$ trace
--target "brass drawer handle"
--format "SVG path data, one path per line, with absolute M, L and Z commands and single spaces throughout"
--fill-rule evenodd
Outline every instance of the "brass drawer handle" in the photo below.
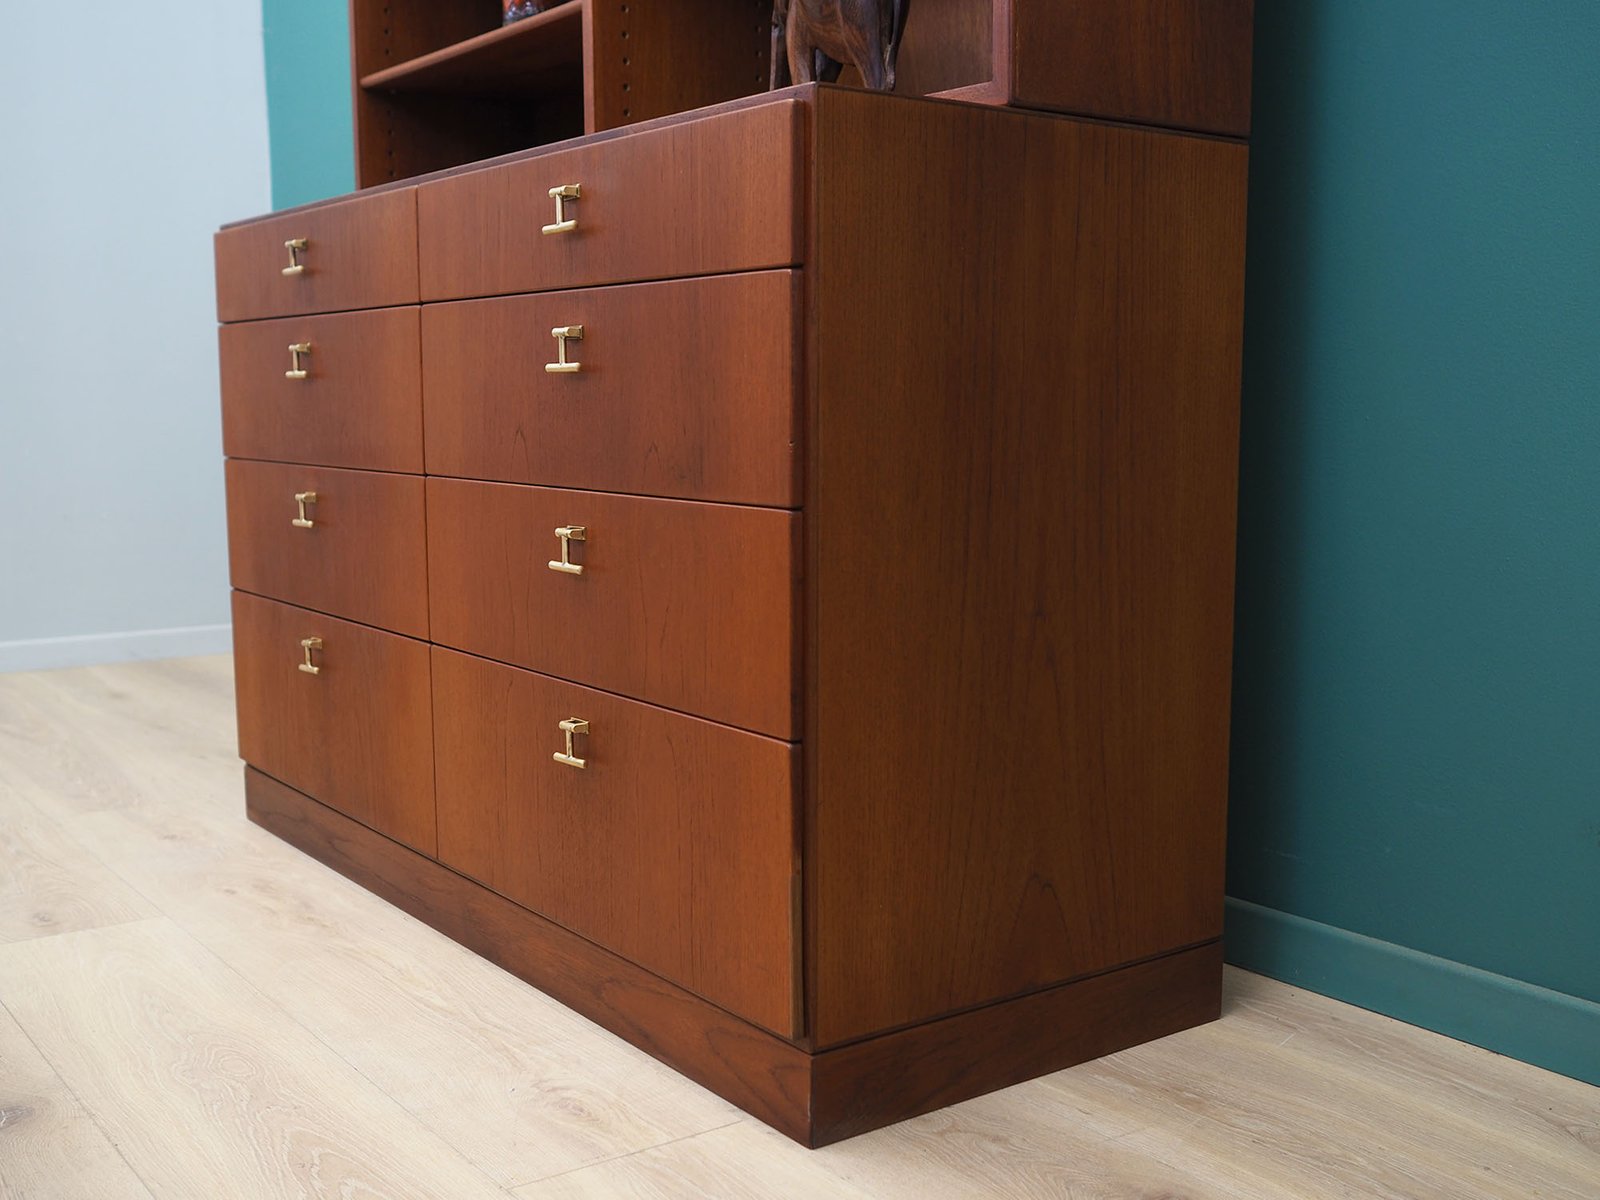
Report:
M 549 373 L 560 373 L 564 374 L 579 373 L 583 364 L 568 360 L 568 340 L 584 340 L 584 328 L 582 324 L 552 328 L 552 335 L 556 340 L 558 347 L 558 360 L 554 363 L 546 363 L 545 370 Z
M 555 203 L 555 222 L 544 226 L 542 231 L 544 235 L 569 233 L 577 229 L 577 218 L 567 218 L 565 207 L 565 201 L 581 198 L 582 190 L 578 183 L 550 188 L 548 193 Z
M 306 268 L 299 260 L 299 253 L 306 250 L 308 246 L 308 239 L 302 237 L 287 240 L 284 244 L 289 256 L 289 266 L 283 268 L 281 273 L 285 276 L 295 276 L 303 274 Z
M 570 562 L 570 544 L 574 541 L 586 541 L 587 526 L 560 526 L 553 531 L 560 541 L 560 560 L 550 560 L 547 565 L 550 570 L 573 575 L 583 575 L 584 566 Z
M 587 720 L 572 718 L 560 721 L 558 727 L 565 737 L 565 751 L 553 753 L 553 761 L 579 769 L 586 769 L 587 759 L 574 757 L 574 739 L 576 735 L 588 735 L 590 727 Z
M 305 659 L 297 665 L 299 671 L 315 676 L 320 674 L 321 667 L 313 663 L 313 653 L 320 653 L 323 648 L 323 640 L 319 637 L 302 638 L 300 643 Z
M 295 528 L 310 529 L 314 528 L 315 522 L 313 518 L 308 515 L 308 505 L 315 505 L 318 500 L 318 493 L 314 492 L 294 493 L 298 515 L 290 522 Z
M 285 372 L 285 379 L 296 381 L 302 381 L 308 379 L 308 372 L 303 361 L 304 357 L 309 357 L 312 351 L 312 344 L 308 342 L 289 344 L 288 349 L 291 356 L 291 368 Z

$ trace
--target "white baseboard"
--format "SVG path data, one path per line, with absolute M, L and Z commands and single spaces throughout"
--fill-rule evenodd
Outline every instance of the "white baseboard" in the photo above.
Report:
M 117 662 L 231 653 L 231 625 L 215 625 L 6 641 L 0 641 L 0 673 L 41 670 L 97 665 Z

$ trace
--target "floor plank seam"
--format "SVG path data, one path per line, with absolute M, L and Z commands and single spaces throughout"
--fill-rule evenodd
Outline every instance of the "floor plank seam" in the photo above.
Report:
M 429 1130 L 447 1146 L 491 1188 L 509 1194 L 510 1189 L 493 1179 L 479 1162 L 472 1158 L 467 1150 L 429 1123 L 422 1114 L 414 1110 L 363 1071 L 357 1064 L 260 988 L 217 951 L 202 940 L 178 918 L 164 914 L 165 918 L 203 953 L 213 959 L 255 997 L 284 1020 L 297 1027 L 348 1069 L 377 1095 L 381 1096 L 420 1127 Z
M 34 936 L 0 939 L 0 947 L 9 946 L 20 946 L 38 942 L 48 941 L 55 938 L 68 937 L 78 933 L 112 929 L 153 919 L 161 914 L 157 914 L 103 922 L 71 929 L 57 930 L 38 934 Z
M 23 1071 L 0 1082 L 38 1098 L 39 1117 L 0 1130 L 0 1193 L 55 1196 L 149 1199 L 217 1194 L 219 1152 L 288 1172 L 306 1166 L 283 1141 L 260 1137 L 260 1113 L 310 1135 L 312 1146 L 355 1146 L 361 1165 L 329 1152 L 316 1186 L 334 1195 L 377 1167 L 387 1195 L 532 1200 L 585 1196 L 744 1197 L 1180 1196 L 1197 1200 L 1338 1200 L 1349 1197 L 1600 1200 L 1600 1089 L 1312 992 L 1228 967 L 1223 1020 L 811 1155 L 734 1110 L 702 1103 L 692 1082 L 607 1088 L 637 1067 L 609 1051 L 623 1042 L 594 1025 L 546 1034 L 535 1006 L 545 995 L 480 957 L 471 961 L 519 985 L 467 1009 L 450 1001 L 470 951 L 309 856 L 266 851 L 283 843 L 244 819 L 224 717 L 226 658 L 139 665 L 0 678 L 0 829 L 15 820 L 19 840 L 5 911 L 20 936 L 1 945 L 0 991 L 0 1018 Z M 118 994 L 134 1017 L 151 1001 L 206 1047 L 226 1049 L 237 1026 L 285 1077 L 266 1092 L 236 1080 L 227 1057 L 185 1060 L 190 1089 L 240 1088 L 241 1125 L 199 1146 L 208 1118 L 169 1088 L 171 1055 L 125 1078 L 124 1053 L 146 1039 L 120 1035 L 91 1052 Z M 356 956 L 350 974 L 278 969 L 336 928 L 339 960 Z M 182 968 L 206 996 L 163 990 L 164 964 Z M 414 993 L 428 1010 L 375 1008 L 391 987 Z M 125 976 L 119 955 L 136 951 L 150 984 Z M 237 1197 L 299 1194 L 276 1186 L 229 1189 Z M 410 1188 L 393 1171 L 400 1161 L 427 1168 Z M 550 1077 L 559 1092 L 502 1101 Z M 437 1091 L 433 1071 L 460 1067 L 448 1093 Z M 287 899 L 315 891 L 332 909 Z
M 601 1158 L 552 1174 L 535 1178 L 513 1185 L 508 1189 L 513 1195 L 520 1190 L 578 1173 L 647 1154 L 687 1141 L 741 1125 L 752 1124 L 749 1120 L 741 1118 L 708 1128 L 665 1140 L 624 1153 Z
M 171 919 L 164 908 L 141 889 L 137 882 L 84 843 L 66 823 L 41 809 L 37 804 L 19 796 L 18 801 L 33 813 L 37 819 L 50 825 L 88 859 L 98 865 L 148 906 L 153 914 Z M 111 922 L 94 928 L 111 928 L 153 918 L 146 916 L 124 921 Z M 78 930 L 69 930 L 47 936 L 63 936 Z M 122 811 L 118 810 L 94 810 L 99 811 Z
M 290 1021 L 351 1071 L 356 1077 L 415 1121 L 425 1124 L 425 1115 L 409 1107 L 399 1098 L 371 1078 L 359 1065 L 259 988 L 227 959 L 224 954 L 203 941 L 180 913 L 172 912 L 141 886 L 139 879 L 105 858 L 83 842 L 66 827 L 25 798 L 17 798 L 40 821 L 49 823 L 90 861 L 97 863 L 147 905 L 155 915 L 95 927 L 104 928 L 154 919 L 165 920 L 203 953 L 224 968 L 257 998 L 283 1019 Z M 480 1175 L 486 1184 L 509 1195 L 513 1189 L 528 1186 L 556 1176 L 542 1176 L 513 1184 L 502 1184 L 488 1176 L 480 1164 L 470 1156 L 469 1149 L 436 1130 L 441 1139 Z M 639 1148 L 624 1154 L 606 1156 L 571 1170 L 602 1164 L 726 1127 L 725 1123 Z M 374 900 L 371 894 L 351 883 L 341 874 L 314 859 L 307 858 L 297 865 L 321 874 L 369 900 Z M 279 841 L 253 825 L 245 824 L 245 830 L 276 846 Z M 409 923 L 445 940 L 427 925 L 400 910 L 396 910 Z M 64 936 L 60 933 L 46 936 Z
M 0 994 L 0 1008 L 17 1028 L 39 1058 L 51 1072 L 57 1082 L 123 1164 L 130 1174 L 153 1200 L 156 1194 L 149 1181 L 141 1175 L 124 1153 L 119 1142 L 102 1123 L 100 1117 L 83 1099 L 62 1073 L 58 1065 L 53 1062 L 15 1012 L 6 1004 L 4 996 Z

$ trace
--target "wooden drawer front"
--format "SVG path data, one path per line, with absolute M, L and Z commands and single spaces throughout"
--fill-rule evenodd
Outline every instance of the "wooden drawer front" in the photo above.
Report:
M 430 856 L 436 849 L 429 658 L 427 644 L 235 591 L 233 598 L 233 625 L 240 756 L 255 768 Z M 321 638 L 321 648 L 309 651 L 316 675 L 300 670 L 307 656 L 302 639 Z
M 226 467 L 231 576 L 234 587 L 422 638 L 428 635 L 426 548 L 423 478 L 419 477 L 230 459 Z M 309 496 L 304 508 L 310 527 L 298 526 L 301 495 Z
M 798 515 L 788 511 L 427 478 L 431 623 L 435 642 L 788 740 L 796 737 Z M 581 576 L 550 569 L 562 552 L 555 528 L 584 526 L 587 539 L 570 542 L 570 562 L 583 568 Z
M 799 188 L 802 108 L 795 101 L 694 120 L 551 153 L 424 184 L 418 190 L 422 294 L 430 301 L 795 265 L 801 261 Z M 545 234 L 543 228 L 556 222 L 552 187 L 580 186 L 581 197 L 563 204 L 571 231 Z
M 795 923 L 797 747 L 443 649 L 434 649 L 434 695 L 439 781 L 439 859 L 516 901 L 780 1035 L 797 1034 Z M 561 721 L 586 720 L 588 733 L 574 734 L 574 756 L 586 763 L 582 769 L 554 761 L 566 748 Z
M 416 189 L 406 188 L 313 208 L 219 231 L 215 239 L 219 319 L 225 322 L 308 313 L 411 304 L 418 302 Z M 294 255 L 302 270 L 285 275 L 292 262 L 286 241 L 303 238 L 307 244 Z
M 798 505 L 797 322 L 799 274 L 777 271 L 426 306 L 423 317 L 428 472 L 436 474 L 774 506 Z M 546 372 L 560 357 L 551 329 L 582 326 L 582 340 L 569 340 L 567 358 L 581 364 L 579 372 Z
M 224 452 L 229 456 L 419 473 L 423 471 L 419 307 L 406 307 L 228 325 L 219 328 Z M 305 378 L 289 378 L 297 360 Z M 292 355 L 292 347 L 310 347 L 309 353 Z

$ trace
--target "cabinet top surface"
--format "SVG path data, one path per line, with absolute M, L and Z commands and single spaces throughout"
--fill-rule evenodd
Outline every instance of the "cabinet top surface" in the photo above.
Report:
M 226 223 L 221 228 L 231 229 L 274 218 L 310 211 L 354 199 L 410 188 L 482 170 L 539 158 L 554 153 L 602 143 L 723 114 L 794 101 L 810 102 L 816 93 L 830 85 L 802 84 L 591 134 L 536 146 L 523 150 L 307 203 Z
M 970 104 L 964 101 L 933 97 L 921 97 L 867 91 L 830 84 L 807 83 L 776 90 L 563 141 L 551 143 L 272 212 L 260 214 L 223 224 L 224 231 L 279 217 L 312 211 L 350 200 L 411 188 L 478 171 L 535 159 L 558 152 L 598 144 L 734 112 L 797 101 L 808 107 L 816 102 L 817 95 L 828 92 L 847 92 L 873 98 L 874 102 L 936 106 L 979 107 L 1001 119 L 1040 121 L 1070 121 L 1087 124 L 1122 125 L 1158 136 L 1243 143 L 1239 140 L 1206 133 L 1164 129 L 1044 111 Z

